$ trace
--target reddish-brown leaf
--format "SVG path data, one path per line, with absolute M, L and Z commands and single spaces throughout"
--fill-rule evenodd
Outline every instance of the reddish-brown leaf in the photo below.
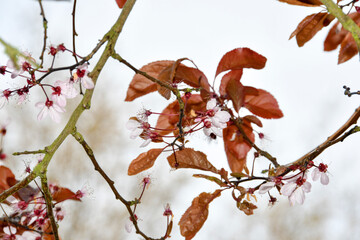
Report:
M 228 52 L 223 56 L 218 65 L 216 72 L 216 76 L 222 72 L 229 70 L 240 70 L 243 68 L 248 68 L 261 69 L 265 67 L 266 61 L 267 59 L 263 56 L 248 48 L 238 48 Z
M 220 186 L 221 187 L 227 187 L 227 184 L 226 184 L 219 179 L 220 178 L 215 177 L 202 174 L 193 174 L 193 177 L 206 179 L 210 181 L 214 182 Z
M 321 30 L 324 26 L 324 21 L 328 16 L 329 14 L 325 12 L 318 12 L 320 13 L 313 14 L 306 17 L 299 23 L 295 31 L 291 34 L 289 39 L 293 38 L 292 37 L 296 36 L 297 43 L 299 47 L 301 47 L 307 42 L 313 38 L 317 32 Z
M 123 8 L 123 7 L 127 0 L 116 0 L 116 2 L 119 8 Z
M 70 190 L 71 189 L 59 187 L 59 189 L 52 194 L 52 199 L 58 203 L 66 200 L 70 200 L 81 201 L 76 195 L 75 193 Z
M 245 96 L 244 107 L 245 107 L 251 112 L 256 115 L 260 117 L 269 119 L 274 118 L 274 119 L 283 117 L 283 114 L 279 107 L 279 106 L 275 98 L 268 92 L 264 90 L 260 89 L 258 89 L 258 94 L 257 96 L 253 95 L 247 95 Z
M 198 197 L 194 198 L 191 205 L 182 216 L 178 224 L 180 228 L 181 235 L 185 237 L 185 240 L 191 240 L 201 228 L 205 222 L 208 216 L 208 209 L 209 205 L 213 200 L 221 195 L 221 190 L 216 190 L 213 194 L 202 192 Z
M 238 128 L 234 125 L 231 125 L 224 129 L 223 130 L 223 135 L 224 145 L 225 151 L 230 169 L 234 172 L 241 173 L 244 168 L 246 164 L 246 157 L 251 148 L 251 146 L 244 138 L 242 134 Z M 244 121 L 242 128 L 247 137 L 254 143 L 255 137 L 252 131 L 252 128 L 249 121 Z
M 257 207 L 257 206 L 245 200 L 244 199 L 241 203 L 239 202 L 237 203 L 237 207 L 247 215 L 251 215 L 253 214 L 253 210 L 258 208 Z
M 322 2 L 319 0 L 280 0 L 278 1 L 283 2 L 293 5 L 303 6 L 310 7 L 314 7 L 322 5 Z
M 240 82 L 242 76 L 243 70 L 241 69 L 239 70 L 234 70 L 230 71 L 222 77 L 221 83 L 219 89 L 219 91 L 220 95 L 226 98 L 228 98 L 226 90 L 228 83 L 231 79 L 235 79 L 239 81 Z
M 167 135 L 175 130 L 179 121 L 179 106 L 178 101 L 174 101 L 174 102 L 170 104 L 164 109 L 162 113 L 159 117 L 156 126 L 157 129 L 163 129 L 156 131 L 161 135 Z M 193 113 L 196 111 L 206 111 L 206 104 L 202 98 L 199 94 L 193 94 L 187 101 L 185 111 L 185 116 L 183 120 L 183 126 L 190 126 L 194 124 L 194 117 Z M 186 100 L 183 98 L 184 103 Z
M 170 166 L 173 168 L 189 168 L 202 170 L 206 171 L 210 171 L 216 173 L 218 172 L 216 168 L 208 161 L 206 155 L 203 153 L 199 151 L 195 151 L 194 149 L 190 148 L 185 148 L 183 149 L 175 152 L 167 158 Z
M 358 53 L 358 49 L 355 41 L 350 32 L 348 32 L 345 37 L 341 43 L 338 59 L 338 64 L 344 63 L 350 59 Z
M 207 78 L 204 74 L 203 72 L 196 68 L 188 67 L 184 65 L 180 65 L 177 70 L 176 73 L 175 78 L 176 82 L 183 82 L 194 88 L 201 88 L 201 96 L 206 100 L 210 91 L 210 85 Z
M 157 90 L 157 84 L 153 82 L 145 77 L 139 74 L 136 74 L 130 83 L 129 87 L 127 91 L 127 95 L 125 101 L 132 101 L 137 98 Z M 166 68 L 173 65 L 174 61 L 157 61 L 148 64 L 142 67 L 140 70 L 155 78 L 158 78 L 159 74 Z
M 134 175 L 139 173 L 150 168 L 154 165 L 154 163 L 157 158 L 161 153 L 163 151 L 162 147 L 161 149 L 151 149 L 148 151 L 144 153 L 142 153 L 135 159 L 130 163 L 128 170 L 128 175 Z
M 341 43 L 344 39 L 348 32 L 348 31 L 342 27 L 338 25 L 341 23 L 337 22 L 336 23 L 330 30 L 324 42 L 324 51 L 331 51 L 336 49 Z M 360 14 L 356 12 L 354 12 L 348 15 L 355 23 L 359 24 L 360 20 Z
M 242 85 L 238 79 L 235 79 L 233 78 L 229 80 L 226 87 L 226 92 L 233 104 L 235 110 L 236 110 L 237 113 L 243 105 L 244 103 L 244 86 Z
M 16 184 L 17 180 L 16 181 L 15 176 L 10 169 L 4 166 L 0 166 L 0 192 L 2 192 L 5 190 L 6 190 L 15 184 Z
M 263 126 L 261 120 L 255 116 L 253 115 L 248 115 L 243 118 L 243 119 L 255 124 L 260 127 L 262 127 Z

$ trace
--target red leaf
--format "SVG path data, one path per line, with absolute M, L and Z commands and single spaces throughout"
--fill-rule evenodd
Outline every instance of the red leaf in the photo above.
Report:
M 346 30 L 342 27 L 341 26 L 339 31 L 339 22 L 337 22 L 330 30 L 324 42 L 324 51 L 331 51 L 336 49 L 341 43 L 344 39 L 348 32 L 347 30 Z M 355 12 L 348 15 L 355 23 L 359 24 L 360 18 L 360 14 L 356 12 Z
M 191 240 L 201 228 L 205 222 L 208 216 L 208 209 L 209 205 L 213 200 L 221 195 L 221 190 L 216 190 L 213 194 L 203 192 L 197 197 L 193 200 L 191 205 L 182 216 L 178 224 L 180 227 L 181 235 L 185 237 L 185 240 Z
M 225 151 L 230 169 L 234 172 L 241 173 L 244 168 L 246 164 L 246 157 L 251 148 L 251 146 L 244 138 L 242 134 L 239 130 L 235 125 L 231 125 L 224 129 L 223 128 L 223 133 L 224 145 Z M 242 127 L 247 137 L 254 143 L 255 137 L 252 131 L 252 128 L 249 122 L 245 121 Z
M 305 6 L 310 7 L 314 7 L 322 5 L 322 2 L 319 0 L 279 0 L 280 2 L 284 2 L 292 5 Z
M 218 172 L 216 168 L 208 161 L 206 155 L 203 153 L 199 151 L 195 151 L 194 149 L 190 148 L 185 148 L 183 149 L 175 152 L 167 158 L 170 166 L 173 168 L 189 168 L 202 170 L 206 171 L 210 171 L 216 173 Z
M 279 108 L 279 106 L 275 98 L 268 92 L 264 90 L 260 89 L 258 89 L 258 94 L 257 96 L 251 95 L 246 95 L 244 105 L 249 111 L 258 116 L 269 119 L 272 118 L 279 118 L 283 117 L 283 113 L 282 112 Z
M 221 96 L 223 96 L 227 98 L 226 94 L 226 87 L 231 79 L 236 79 L 240 82 L 242 76 L 243 70 L 241 69 L 239 70 L 234 70 L 230 71 L 222 77 L 221 83 L 219 88 L 219 92 Z
M 248 116 L 243 117 L 243 119 L 255 124 L 260 127 L 262 127 L 263 126 L 261 120 L 255 116 L 251 115 L 246 115 Z
M 155 91 L 157 90 L 157 84 L 153 82 L 145 77 L 139 74 L 136 74 L 133 78 L 129 85 L 129 87 L 127 91 L 127 95 L 125 101 L 132 101 L 137 98 L 139 97 Z M 166 68 L 170 66 L 175 62 L 173 61 L 158 61 L 147 64 L 140 69 L 140 70 L 155 78 L 158 78 L 159 74 Z
M 321 30 L 324 26 L 324 21 L 328 16 L 329 14 L 325 12 L 318 12 L 320 13 L 310 15 L 304 18 L 298 25 L 295 31 L 291 34 L 289 39 L 293 38 L 292 37 L 296 36 L 297 43 L 299 47 L 301 47 L 307 42 L 313 38 L 317 32 Z
M 178 83 L 183 82 L 194 88 L 201 88 L 201 92 L 204 99 L 210 91 L 210 85 L 206 77 L 203 72 L 196 68 L 188 67 L 180 63 L 185 60 L 190 60 L 186 58 L 182 58 L 173 63 L 173 65 L 168 67 L 163 70 L 159 76 L 159 80 L 163 82 L 170 83 Z M 169 96 L 171 91 L 163 89 L 158 92 L 166 98 L 167 98 L 168 94 Z M 158 88 L 158 90 L 162 88 Z
M 163 149 L 162 148 L 160 149 L 150 149 L 148 152 L 142 153 L 135 159 L 130 163 L 128 170 L 128 175 L 134 175 L 146 170 L 150 168 L 154 165 L 154 163 L 158 156 L 162 153 Z
M 341 45 L 338 58 L 338 64 L 344 63 L 350 59 L 358 53 L 358 49 L 355 41 L 350 32 L 348 32 L 346 36 L 343 40 L 341 44 Z
M 123 7 L 127 0 L 116 0 L 116 2 L 119 8 L 123 8 Z
M 240 79 L 232 78 L 230 78 L 227 83 L 226 88 L 225 90 L 228 96 L 231 100 L 235 109 L 237 113 L 243 105 L 244 101 L 244 86 L 240 83 Z
M 220 61 L 216 71 L 215 77 L 216 76 L 222 72 L 229 70 L 240 70 L 243 68 L 248 68 L 261 69 L 265 67 L 266 62 L 266 58 L 263 56 L 248 48 L 237 48 L 225 54 Z
M 4 166 L 0 166 L 0 192 L 2 192 L 5 190 L 6 190 L 15 184 L 16 184 L 17 180 L 16 181 L 15 176 L 10 169 Z
M 58 203 L 66 200 L 70 200 L 81 201 L 76 195 L 76 194 L 67 188 L 58 187 L 60 188 L 52 194 L 52 199 Z
M 174 131 L 177 127 L 179 120 L 179 106 L 178 101 L 174 101 L 174 102 L 170 104 L 164 109 L 162 113 L 159 117 L 156 126 L 157 129 L 163 129 L 156 131 L 161 135 L 166 135 Z M 190 98 L 187 100 L 186 105 L 185 112 L 185 116 L 183 120 L 183 126 L 190 126 L 194 124 L 194 119 L 192 114 L 196 111 L 206 111 L 206 104 L 203 100 L 201 96 L 197 94 L 192 94 Z M 184 103 L 186 101 L 184 97 L 183 99 Z

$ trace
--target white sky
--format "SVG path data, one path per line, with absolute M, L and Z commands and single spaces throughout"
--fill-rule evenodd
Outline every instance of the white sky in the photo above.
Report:
M 312 149 L 322 142 L 347 120 L 359 103 L 359 96 L 349 98 L 344 96 L 342 86 L 347 85 L 354 90 L 360 89 L 359 77 L 360 73 L 359 62 L 357 57 L 342 65 L 337 65 L 337 52 L 324 53 L 322 44 L 328 30 L 324 30 L 302 48 L 297 47 L 295 39 L 288 41 L 288 38 L 299 22 L 307 15 L 321 10 L 321 8 L 306 8 L 288 5 L 274 0 L 244 1 L 228 0 L 224 1 L 204 0 L 139 0 L 130 16 L 116 47 L 119 54 L 135 66 L 140 67 L 152 61 L 161 60 L 173 60 L 184 57 L 191 58 L 212 82 L 217 64 L 224 53 L 238 47 L 248 47 L 268 58 L 265 69 L 259 70 L 244 69 L 242 83 L 249 85 L 267 90 L 276 97 L 285 117 L 279 120 L 263 120 L 263 131 L 268 139 L 259 144 L 278 159 L 283 164 L 296 159 Z M 328 163 L 330 174 L 330 186 L 324 187 L 314 182 L 313 191 L 308 195 L 304 206 L 296 207 L 296 211 L 290 210 L 292 214 L 302 215 L 303 209 L 311 212 L 324 198 L 331 214 L 329 220 L 323 231 L 327 239 L 336 239 L 348 229 L 346 220 L 350 217 L 338 209 L 353 208 L 359 217 L 359 201 L 347 201 L 359 199 L 359 192 L 354 190 L 360 182 L 358 175 L 359 163 L 359 136 L 355 135 L 325 152 L 316 160 Z M 30 0 L 18 0 L 6 1 L 2 0 L 0 11 L 0 37 L 21 49 L 31 51 L 36 57 L 42 47 L 42 25 L 37 2 Z M 120 11 L 113 0 L 96 1 L 92 0 L 83 1 L 79 0 L 77 10 L 78 54 L 85 55 L 91 50 L 116 19 Z M 260 204 L 255 217 L 244 217 L 242 213 L 236 210 L 234 203 L 224 197 L 225 200 L 216 200 L 210 205 L 210 217 L 195 239 L 237 239 L 234 228 L 242 228 L 237 224 L 251 218 L 254 224 L 262 221 L 262 215 L 275 210 L 266 208 L 266 204 Z M 49 41 L 54 44 L 63 43 L 71 47 L 71 15 L 72 5 L 67 2 L 43 1 L 49 25 Z M 133 75 L 131 70 L 110 60 L 101 76 L 96 94 L 105 94 L 117 97 L 113 102 L 121 102 L 125 98 L 126 88 Z M 171 204 L 177 213 L 176 222 L 195 196 L 205 189 L 209 191 L 215 190 L 213 185 L 197 179 L 190 179 L 186 183 L 191 185 L 191 190 L 184 188 L 178 193 L 177 202 Z M 159 111 L 168 104 L 161 98 L 153 94 L 129 103 L 117 105 L 122 108 L 120 122 L 124 123 L 129 117 L 135 115 L 142 106 Z M 221 142 L 208 144 L 202 137 L 195 137 L 191 145 L 208 153 L 209 158 L 218 168 L 226 165 Z M 131 142 L 126 138 L 131 149 L 126 155 L 128 163 L 138 155 L 140 142 Z M 249 233 L 248 239 L 271 239 L 265 227 L 261 226 L 254 236 Z M 34 109 L 29 117 L 36 121 L 37 110 L 31 101 L 27 106 Z M 0 47 L 0 65 L 6 64 L 7 58 Z M 4 82 L 0 75 L 0 87 L 17 85 L 12 82 Z M 356 228 L 353 232 L 353 239 L 360 238 L 360 232 Z M 173 239 L 179 239 L 178 228 L 174 228 Z M 10 105 L 0 111 L 0 116 L 5 115 Z M 159 205 L 153 207 L 162 210 L 163 202 L 159 200 Z M 154 167 L 166 168 L 166 164 L 160 164 Z M 280 202 L 287 203 L 287 199 L 280 197 Z M 182 173 L 170 172 L 169 177 Z M 128 239 L 139 239 L 131 235 Z M 216 238 L 206 238 L 210 236 L 219 236 Z M 93 67 L 96 60 L 91 60 Z M 66 59 L 72 64 L 70 57 Z

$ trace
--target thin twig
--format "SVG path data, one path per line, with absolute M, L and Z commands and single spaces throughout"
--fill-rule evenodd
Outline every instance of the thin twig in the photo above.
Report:
M 261 149 L 253 142 L 249 139 L 242 127 L 240 122 L 233 118 L 234 119 L 232 119 L 235 125 L 238 129 L 242 135 L 246 142 L 247 142 L 262 156 L 266 157 L 275 167 L 279 167 L 280 165 L 277 161 L 275 157 L 274 157 L 269 153 Z
M 34 154 L 44 154 L 46 153 L 46 149 L 42 149 L 40 150 L 35 151 L 31 151 L 15 152 L 12 154 L 15 156 L 23 155 Z
M 43 42 L 43 46 L 41 54 L 39 58 L 41 60 L 40 67 L 41 68 L 43 67 L 44 55 L 44 53 L 46 49 L 47 34 L 47 30 L 48 26 L 47 27 L 48 22 L 45 16 L 45 13 L 42 4 L 42 0 L 38 0 L 40 7 L 41 13 L 40 15 L 42 16 L 43 20 L 44 35 Z
M 314 149 L 303 156 L 297 160 L 285 166 L 287 168 L 280 170 L 282 171 L 278 173 L 282 175 L 283 175 L 291 171 L 289 167 L 295 165 L 303 165 L 310 161 L 314 159 L 318 156 L 325 150 L 336 143 L 341 142 L 347 137 L 350 135 L 359 131 L 359 127 L 357 126 L 356 126 L 350 130 L 351 131 L 346 132 L 352 125 L 357 123 L 357 122 L 360 117 L 360 107 L 358 107 L 352 115 L 335 133 L 330 136 L 321 144 Z
M 78 61 L 76 53 L 75 40 L 76 36 L 78 36 L 78 35 L 75 28 L 75 20 L 76 6 L 77 0 L 74 0 L 72 16 L 72 24 L 73 32 L 72 36 L 73 40 L 73 55 L 75 59 L 76 63 L 78 63 Z
M 116 199 L 121 201 L 125 206 L 129 213 L 132 220 L 132 222 L 136 230 L 136 233 L 148 240 L 156 240 L 154 239 L 149 237 L 140 230 L 138 226 L 137 221 L 135 217 L 134 212 L 131 208 L 131 202 L 128 201 L 123 198 L 117 190 L 114 183 L 100 166 L 97 161 L 91 148 L 84 139 L 82 135 L 78 132 L 77 133 L 76 128 L 72 134 L 75 139 L 81 144 L 91 161 L 94 166 L 95 170 L 101 175 L 108 184 L 114 194 Z M 162 239 L 164 238 L 159 238 Z
M 53 210 L 52 198 L 50 190 L 48 186 L 46 171 L 40 176 L 41 180 L 41 183 L 45 201 L 47 209 L 47 215 L 50 220 L 51 225 L 52 229 L 53 237 L 54 235 L 55 240 L 59 240 L 60 239 L 59 237 L 58 230 L 54 215 Z

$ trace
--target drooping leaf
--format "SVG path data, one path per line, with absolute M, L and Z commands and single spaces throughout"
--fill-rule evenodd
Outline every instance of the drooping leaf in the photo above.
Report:
M 180 229 L 181 235 L 185 237 L 185 240 L 191 240 L 201 228 L 205 222 L 208 216 L 208 209 L 209 205 L 213 200 L 221 195 L 221 190 L 217 190 L 213 193 L 208 193 L 202 192 L 198 197 L 194 198 L 191 205 L 182 216 L 179 222 Z
M 244 103 L 244 86 L 238 80 L 233 78 L 229 80 L 227 85 L 226 88 L 227 95 L 228 95 L 232 102 L 235 110 L 236 110 L 237 113 L 243 105 Z
M 116 0 L 116 2 L 119 8 L 123 8 L 123 7 L 127 0 Z
M 321 30 L 324 26 L 324 20 L 327 19 L 327 18 L 329 14 L 325 12 L 318 12 L 320 13 L 312 14 L 304 18 L 298 25 L 295 31 L 291 34 L 289 39 L 290 39 L 295 36 L 296 36 L 297 43 L 299 47 L 301 47 L 307 42 L 313 38 L 317 32 Z
M 258 89 L 258 94 L 257 96 L 251 95 L 247 95 L 245 96 L 244 105 L 249 111 L 256 115 L 260 117 L 269 119 L 273 118 L 274 119 L 283 117 L 283 114 L 279 107 L 279 106 L 275 98 L 268 92 L 264 90 L 260 89 Z
M 9 188 L 15 184 L 16 184 L 17 180 L 16 181 L 15 176 L 10 169 L 4 166 L 0 166 L 0 193 Z
M 176 61 L 170 66 L 164 69 L 159 76 L 159 80 L 163 82 L 170 83 L 178 83 L 183 82 L 194 88 L 201 88 L 201 94 L 203 98 L 207 97 L 210 90 L 210 85 L 206 77 L 203 72 L 196 68 L 188 67 L 181 63 L 182 61 L 187 60 L 192 61 L 187 58 L 181 58 Z M 158 87 L 158 91 L 162 95 L 166 98 L 169 91 L 163 90 L 159 90 L 163 87 Z
M 229 70 L 240 70 L 243 68 L 248 68 L 261 69 L 265 67 L 266 61 L 267 59 L 263 56 L 248 48 L 238 48 L 228 52 L 223 56 L 218 65 L 215 76 L 216 76 L 222 72 Z
M 280 0 L 278 1 L 283 2 L 293 5 L 303 6 L 310 7 L 316 7 L 322 5 L 322 2 L 319 0 Z
M 255 116 L 253 115 L 248 115 L 242 118 L 250 122 L 255 124 L 260 127 L 262 127 L 263 126 L 261 120 Z
M 237 205 L 237 207 L 247 215 L 251 215 L 253 214 L 253 210 L 258 208 L 257 207 L 257 206 L 245 200 L 241 201 L 243 202 L 238 202 Z
M 242 76 L 243 70 L 241 69 L 237 70 L 234 70 L 230 71 L 222 77 L 221 83 L 219 89 L 219 91 L 220 95 L 226 98 L 228 97 L 227 95 L 226 88 L 228 84 L 228 83 L 231 79 L 235 79 L 239 81 L 240 82 Z
M 210 85 L 207 78 L 204 74 L 203 72 L 196 68 L 188 67 L 184 65 L 180 65 L 177 70 L 175 77 L 176 82 L 183 82 L 194 88 L 201 88 L 200 92 L 203 99 L 207 99 L 210 91 Z
M 341 43 L 338 59 L 338 64 L 344 63 L 350 59 L 358 53 L 358 49 L 355 41 L 350 32 L 348 32 L 345 37 Z
M 234 125 L 231 125 L 223 129 L 223 133 L 224 147 L 228 162 L 230 168 L 232 172 L 241 173 L 246 165 L 246 157 L 251 148 L 251 144 L 245 140 L 240 130 Z M 249 122 L 245 120 L 242 125 L 242 128 L 247 137 L 254 143 L 255 137 L 252 131 L 253 130 Z
M 161 135 L 166 135 L 174 131 L 177 127 L 179 120 L 179 113 L 180 109 L 178 101 L 174 101 L 174 102 L 168 105 L 162 112 L 157 121 L 156 128 L 162 130 L 156 130 Z M 184 111 L 185 116 L 182 122 L 183 126 L 190 126 L 194 124 L 194 115 L 193 115 L 195 111 L 206 111 L 206 104 L 202 98 L 199 94 L 192 94 L 190 98 L 186 100 L 184 97 L 182 98 L 185 103 L 186 101 L 185 113 Z
M 76 194 L 69 189 L 67 188 L 59 187 L 58 190 L 53 193 L 52 192 L 52 197 L 53 201 L 56 201 L 57 203 L 62 202 L 66 200 L 70 200 L 81 201 L 76 195 Z
M 330 30 L 324 42 L 324 51 L 331 51 L 336 49 L 341 43 L 344 39 L 348 32 L 347 30 L 340 26 L 338 25 L 341 23 L 337 22 L 336 23 Z M 360 20 L 360 14 L 356 12 L 354 12 L 348 15 L 355 23 L 359 24 Z
M 161 149 L 151 149 L 148 151 L 144 153 L 142 153 L 135 159 L 130 163 L 128 170 L 128 175 L 134 175 L 139 173 L 150 168 L 154 165 L 154 163 L 157 158 L 161 153 L 163 151 L 162 147 Z
M 216 177 L 212 176 L 210 176 L 202 174 L 193 174 L 193 177 L 201 178 L 206 179 L 210 181 L 214 182 L 220 186 L 221 187 L 227 187 L 227 184 L 226 184 Z
M 137 98 L 157 90 L 157 84 L 140 74 L 135 74 L 135 75 L 130 83 L 129 87 L 127 91 L 127 95 L 125 101 L 132 101 Z M 166 68 L 170 66 L 175 62 L 173 61 L 158 61 L 147 64 L 140 69 L 140 70 L 155 78 L 158 78 L 159 74 Z
M 210 171 L 216 173 L 218 172 L 216 168 L 208 161 L 206 155 L 203 153 L 199 151 L 195 151 L 194 149 L 190 148 L 185 148 L 183 149 L 175 152 L 167 158 L 170 166 L 173 168 L 189 168 L 202 170 L 206 171 Z

